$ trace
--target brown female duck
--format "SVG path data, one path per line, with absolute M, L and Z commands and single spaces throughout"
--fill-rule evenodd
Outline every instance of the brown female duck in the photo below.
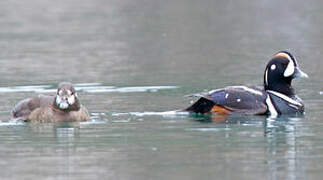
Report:
M 21 120 L 27 122 L 77 122 L 86 121 L 90 119 L 89 113 L 85 107 L 81 105 L 76 92 L 72 84 L 67 82 L 64 82 L 59 84 L 57 91 L 56 96 L 46 95 L 42 95 L 42 94 L 37 97 L 29 98 L 21 101 L 14 107 L 12 111 L 13 117 L 17 120 Z

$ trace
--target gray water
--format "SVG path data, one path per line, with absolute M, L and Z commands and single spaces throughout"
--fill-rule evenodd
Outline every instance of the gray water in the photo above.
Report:
M 60 0 L 56 1 L 44 0 L 21 1 L 17 0 L 2 0 L 0 4 L 0 173 L 1 179 L 139 179 L 321 179 L 323 175 L 323 92 L 322 68 L 323 28 L 323 2 L 318 0 L 311 1 L 291 0 L 286 1 L 270 0 L 233 1 L 229 0 L 213 0 L 197 1 L 193 0 L 161 1 L 137 0 Z M 302 116 L 285 116 L 277 118 L 258 116 L 233 116 L 229 117 L 207 116 L 197 116 L 171 112 L 175 110 L 187 107 L 192 100 L 184 95 L 231 85 L 262 85 L 265 64 L 276 51 L 288 49 L 295 54 L 301 67 L 311 78 L 293 81 L 294 86 L 306 105 L 306 114 Z M 76 85 L 82 102 L 91 112 L 91 121 L 84 123 L 46 124 L 18 123 L 10 121 L 10 111 L 19 100 L 43 93 L 52 94 L 60 81 L 70 81 Z

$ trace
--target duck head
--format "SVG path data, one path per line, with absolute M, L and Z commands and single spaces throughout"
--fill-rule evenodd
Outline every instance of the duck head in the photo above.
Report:
M 308 76 L 307 74 L 302 71 L 299 67 L 295 57 L 290 53 L 286 51 L 281 51 L 277 53 L 276 53 L 266 66 L 264 77 L 264 86 L 265 90 L 270 90 L 274 91 L 279 92 L 288 96 L 291 96 L 295 94 L 294 90 L 291 85 L 292 80 L 295 78 L 307 78 Z
M 55 104 L 58 109 L 66 111 L 77 110 L 81 109 L 80 108 L 80 105 L 76 91 L 72 84 L 68 82 L 63 82 L 61 83 L 60 83 L 58 88 L 57 91 L 55 99 Z

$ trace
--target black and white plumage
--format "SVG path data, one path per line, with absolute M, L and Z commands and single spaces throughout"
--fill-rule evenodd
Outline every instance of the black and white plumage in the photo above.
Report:
M 303 113 L 304 111 L 304 105 L 301 99 L 296 95 L 291 83 L 294 78 L 301 77 L 309 77 L 299 69 L 296 59 L 293 55 L 286 51 L 280 51 L 274 55 L 267 65 L 264 74 L 264 87 L 242 86 L 231 86 L 220 89 L 213 90 L 207 93 L 194 94 L 193 96 L 197 96 L 201 98 L 191 106 L 184 110 L 197 113 L 211 113 L 230 114 L 234 113 L 243 114 L 256 114 L 254 115 L 269 114 L 276 115 L 280 114 Z

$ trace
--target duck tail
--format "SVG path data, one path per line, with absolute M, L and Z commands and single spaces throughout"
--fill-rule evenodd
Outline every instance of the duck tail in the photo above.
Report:
M 203 97 L 201 97 L 201 98 L 189 107 L 183 110 L 185 111 L 197 113 L 209 113 L 214 106 L 216 104 L 210 100 L 207 99 Z

